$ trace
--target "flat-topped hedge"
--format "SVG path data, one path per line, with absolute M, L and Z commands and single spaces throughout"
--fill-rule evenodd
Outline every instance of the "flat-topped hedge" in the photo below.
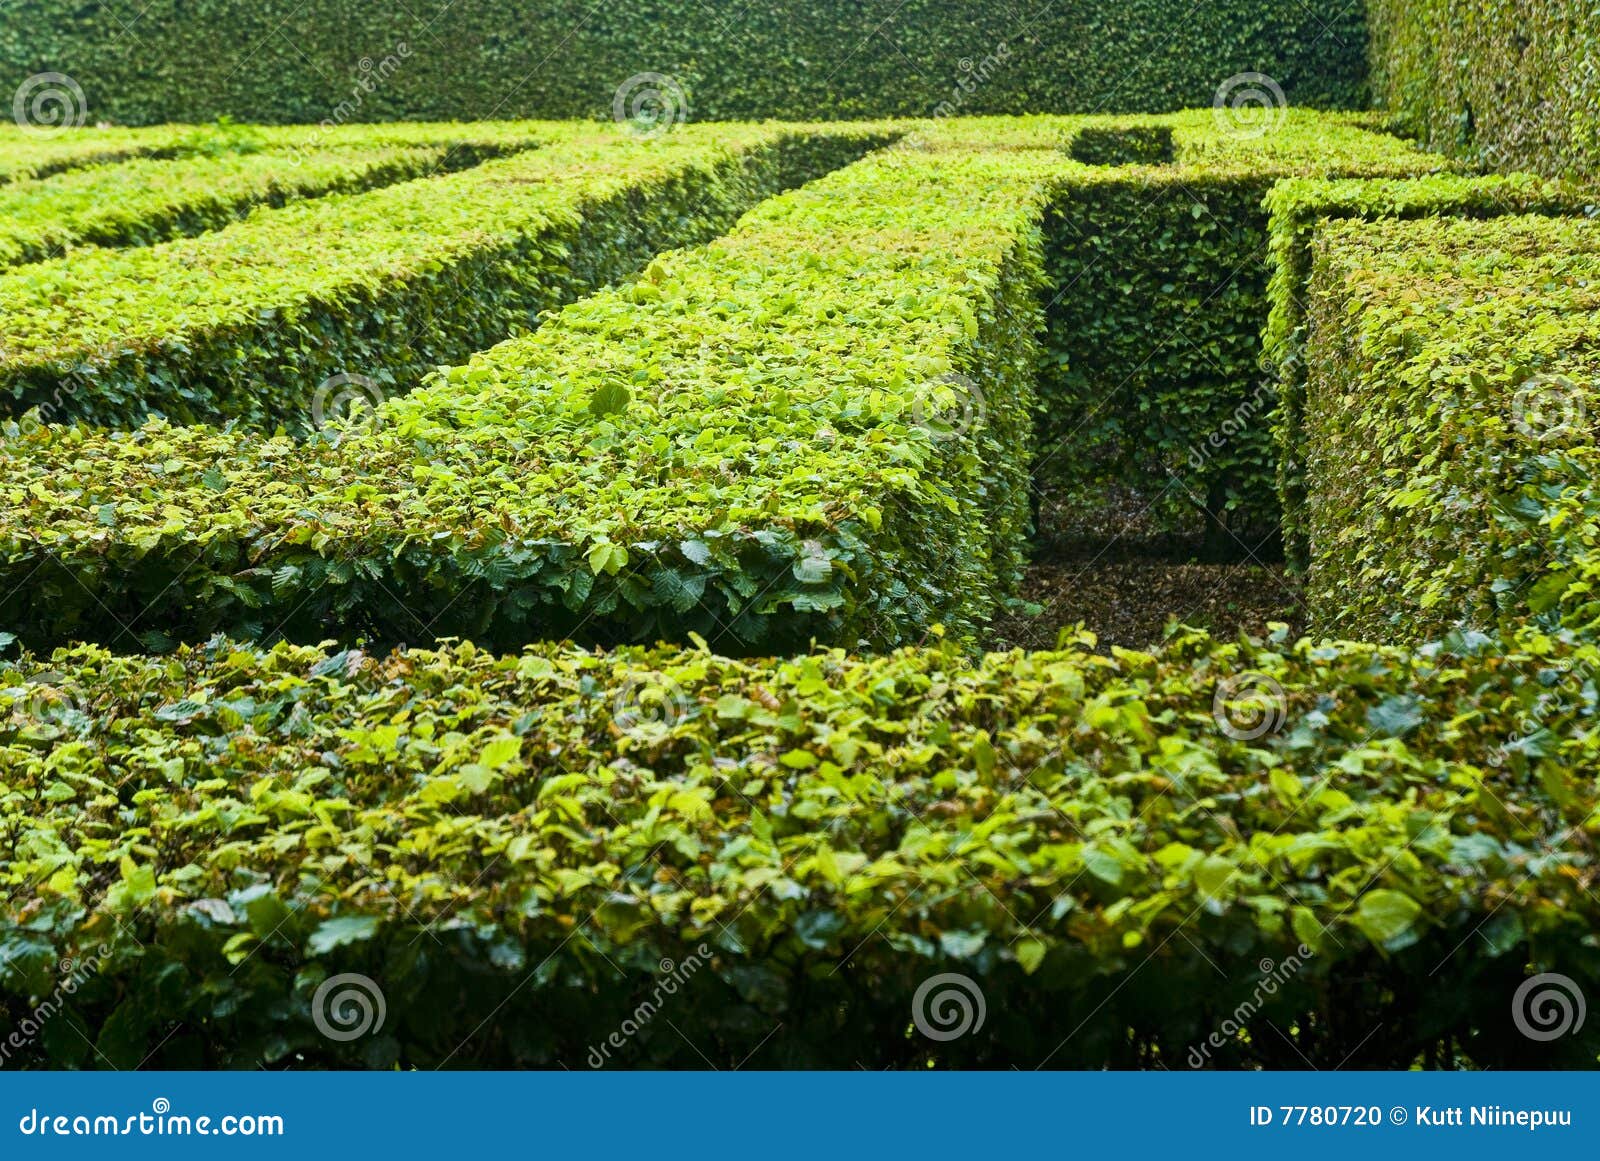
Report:
M 1359 6 L 1282 4 L 1274 0 L 1122 0 L 1114 5 L 1072 0 L 1035 13 L 949 0 L 867 0 L 846 6 L 775 0 L 712 8 L 685 0 L 657 0 L 624 14 L 599 12 L 581 0 L 455 0 L 434 10 L 350 0 L 111 0 L 87 6 L 63 0 L 13 0 L 0 36 L 0 91 L 10 93 L 30 75 L 57 70 L 80 81 L 89 118 L 135 124 L 216 118 L 289 122 L 500 117 L 605 117 L 654 92 L 701 120 L 840 118 L 1043 112 L 1158 111 L 1207 106 L 1227 77 L 1254 72 L 1270 74 L 1297 105 L 1364 108 L 1365 32 Z
M 385 145 L 431 147 L 461 142 L 525 144 L 535 128 L 540 139 L 567 135 L 579 128 L 562 123 L 497 122 L 490 121 L 414 123 L 268 126 L 221 121 L 215 124 L 173 124 L 141 128 L 102 126 L 64 127 L 41 130 L 15 126 L 8 120 L 0 123 L 0 184 L 46 177 L 69 170 L 139 158 L 167 159 L 223 156 L 269 149 L 373 148 Z
M 1600 566 L 1595 434 L 1600 420 L 1596 315 L 1600 300 L 1600 224 L 1586 219 L 1516 216 L 1487 221 L 1447 220 L 1328 223 L 1318 231 L 1308 313 L 1307 383 L 1302 417 L 1310 600 L 1319 625 L 1340 633 L 1416 640 L 1460 624 L 1487 629 L 1535 618 L 1588 634 L 1600 623 L 1593 587 Z
M 733 651 L 804 646 L 811 639 L 880 645 L 918 637 L 940 622 L 967 637 L 1016 579 L 1028 522 L 1027 465 L 1039 318 L 1039 226 L 1056 177 L 1072 164 L 1054 145 L 1060 127 L 1041 122 L 1046 149 L 969 149 L 959 129 L 876 155 L 752 211 L 733 233 L 706 247 L 658 257 L 638 280 L 572 304 L 531 335 L 490 350 L 360 421 L 305 444 L 235 431 L 150 425 L 130 433 L 47 427 L 0 444 L 7 514 L 0 518 L 0 575 L 35 578 L 8 589 L 0 619 L 36 640 L 127 640 L 126 632 L 204 637 L 216 629 L 317 639 L 331 628 L 390 641 L 426 642 L 443 633 L 503 644 L 570 635 L 597 641 L 679 639 L 695 631 Z M 689 185 L 669 205 L 703 213 L 703 196 Z
M 134 159 L 75 170 L 43 180 L 14 183 L 0 188 L 0 266 L 46 261 L 82 245 L 119 246 L 144 245 L 221 228 L 260 206 L 274 206 L 339 192 L 356 192 L 465 168 L 537 143 L 531 136 L 520 146 L 508 142 L 462 140 L 431 145 L 378 144 L 371 147 L 327 146 L 301 150 L 264 149 L 170 159 Z
M 185 127 L 165 126 L 137 129 L 102 129 L 53 133 L 29 133 L 7 122 L 0 123 L 0 184 L 47 176 L 77 168 L 143 156 L 172 156 L 191 131 Z
M 1306 507 L 1304 401 L 1308 365 L 1304 348 L 1307 305 L 1316 233 L 1325 221 L 1436 218 L 1486 219 L 1521 214 L 1593 218 L 1600 209 L 1600 190 L 1587 183 L 1546 180 L 1529 174 L 1479 176 L 1444 173 L 1416 179 L 1388 180 L 1342 180 L 1292 179 L 1277 183 L 1266 197 L 1271 274 L 1264 341 L 1266 362 L 1277 382 L 1276 453 L 1284 546 L 1291 565 L 1303 571 L 1308 565 L 1304 512 Z
M 227 421 L 303 432 L 313 425 L 311 405 L 319 384 L 338 373 L 364 376 L 384 392 L 409 389 L 424 373 L 532 327 L 540 314 L 638 268 L 653 252 L 713 237 L 759 199 L 846 162 L 885 138 L 865 131 L 723 126 L 648 139 L 613 126 L 563 134 L 546 147 L 458 172 L 361 193 L 294 203 L 206 235 L 133 250 L 97 250 L 0 273 L 0 308 L 8 321 L 0 340 L 0 395 L 14 416 L 43 404 L 47 419 L 127 426 L 155 412 L 180 422 Z
M 1509 999 L 1527 971 L 1561 971 L 1589 992 L 1600 983 L 1593 947 L 1598 741 L 1591 702 L 1565 686 L 1600 663 L 1596 650 L 1530 637 L 1511 650 L 1470 635 L 1415 653 L 1371 646 L 1220 642 L 1185 633 L 1156 656 L 1122 651 L 966 656 L 937 648 L 862 659 L 835 652 L 743 663 L 700 650 L 596 653 L 551 646 L 498 657 L 466 645 L 381 656 L 281 646 L 265 653 L 219 641 L 157 660 L 82 648 L 0 666 L 0 886 L 0 1008 L 15 1020 L 53 990 L 61 961 L 94 965 L 13 1065 L 191 1067 L 350 1064 L 378 1067 L 595 1066 L 589 1053 L 653 994 L 662 1018 L 600 1059 L 613 1065 L 910 1066 L 1192 1067 L 1197 1045 L 1213 1067 L 1407 1067 L 1437 1048 L 1481 1066 L 1593 1062 L 1598 1030 L 1536 1044 L 1515 1029 Z M 910 1028 L 918 988 L 939 972 L 959 972 L 987 1001 L 982 1028 L 944 1044 Z M 366 1038 L 341 1044 L 318 1032 L 318 986 L 345 971 L 362 974 L 386 997 L 387 1022 Z M 1254 994 L 1245 1033 L 1208 1040 Z

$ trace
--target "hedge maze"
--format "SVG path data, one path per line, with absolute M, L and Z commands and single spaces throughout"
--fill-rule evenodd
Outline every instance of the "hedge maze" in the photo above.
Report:
M 73 1067 L 576 1067 L 652 986 L 663 960 L 701 965 L 677 998 L 693 1042 L 651 1023 L 607 1064 L 768 1066 L 1189 1067 L 1189 1051 L 1248 1000 L 1252 1019 L 1205 1053 L 1211 1067 L 1593 1066 L 1600 1031 L 1539 1043 L 1522 1034 L 1508 1001 L 1531 971 L 1595 986 L 1599 530 L 1592 393 L 1599 234 L 1584 181 L 1483 171 L 1386 134 L 1374 115 L 1291 110 L 1258 133 L 1202 113 L 624 127 L 548 122 L 331 129 L 83 130 L 81 139 L 0 139 L 0 258 L 0 1012 L 33 1011 L 63 956 L 97 965 L 19 1060 Z M 997 614 L 1015 604 L 1042 506 L 1088 509 L 1111 485 L 1136 489 L 1164 528 L 1201 534 L 1207 550 L 1283 551 L 1304 582 L 1311 631 L 1229 641 L 1178 625 L 1147 650 L 1109 649 L 1071 629 L 1051 651 L 986 651 Z M 988 1001 L 980 1033 L 936 1044 L 910 1025 L 919 988 L 938 972 L 960 972 Z M 319 1031 L 310 997 L 340 972 L 378 982 L 390 1015 L 380 1035 L 342 1042 Z M 1262 1001 L 1254 964 L 1294 960 L 1296 971 Z

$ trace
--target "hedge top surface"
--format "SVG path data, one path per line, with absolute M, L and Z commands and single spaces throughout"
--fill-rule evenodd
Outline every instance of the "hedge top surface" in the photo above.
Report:
M 0 124 L 0 184 L 42 176 L 88 165 L 174 150 L 191 132 L 187 127 L 167 126 L 139 129 L 104 129 L 30 133 L 10 124 Z
M 256 203 L 271 203 L 419 177 L 460 168 L 483 157 L 514 149 L 493 139 L 480 142 L 462 141 L 425 145 L 389 144 L 262 150 L 168 159 L 136 159 L 78 169 L 42 180 L 13 183 L 0 188 L 0 266 L 48 260 L 77 245 L 145 243 L 221 225 Z
M 173 124 L 143 128 L 79 128 L 40 132 L 0 123 L 0 184 L 40 177 L 87 166 L 141 158 L 215 157 L 271 149 L 371 148 L 377 146 L 437 146 L 469 141 L 520 147 L 572 133 L 572 122 L 485 121 L 324 125 L 260 126 L 228 122 L 194 125 Z
M 91 364 L 124 348 L 175 342 L 269 310 L 288 312 L 346 289 L 409 276 L 501 237 L 510 239 L 575 213 L 574 197 L 592 197 L 636 182 L 650 173 L 778 138 L 785 130 L 750 126 L 692 127 L 651 142 L 611 126 L 578 133 L 539 149 L 445 176 L 259 211 L 251 218 L 213 233 L 139 249 L 80 252 L 63 259 L 0 273 L 0 311 L 8 318 L 0 358 L 20 364 Z
M 1600 221 L 1513 215 L 1488 221 L 1456 219 L 1332 223 L 1318 233 L 1313 340 L 1319 350 L 1348 352 L 1345 366 L 1315 367 L 1313 390 L 1328 393 L 1307 403 L 1339 431 L 1338 471 L 1318 473 L 1311 499 L 1312 577 L 1318 590 L 1334 591 L 1348 577 L 1361 582 L 1338 599 L 1344 631 L 1394 631 L 1402 614 L 1425 633 L 1453 623 L 1514 624 L 1532 614 L 1564 620 L 1569 627 L 1592 633 L 1598 619 L 1592 584 L 1600 572 L 1595 434 L 1600 408 Z
M 592 585 L 661 556 L 672 566 L 646 583 L 632 570 L 614 583 L 633 587 L 630 603 L 692 604 L 709 577 L 743 572 L 753 537 L 795 575 L 768 598 L 833 608 L 852 565 L 815 537 L 883 526 L 889 505 L 930 506 L 967 521 L 984 464 L 934 432 L 929 419 L 962 402 L 952 374 L 987 375 L 971 349 L 992 320 L 1007 262 L 1027 263 L 1052 180 L 1073 165 L 1055 148 L 982 153 L 934 136 L 920 148 L 891 149 L 757 208 L 728 236 L 706 247 L 660 256 L 636 282 L 569 305 L 536 333 L 499 345 L 408 396 L 385 401 L 374 416 L 307 443 L 154 423 L 132 433 L 46 428 L 0 446 L 9 474 L 0 540 L 11 559 L 47 552 L 99 572 L 108 554 L 128 567 L 151 550 L 245 545 L 255 566 L 318 555 L 368 573 L 406 551 L 444 569 L 454 555 L 478 556 L 477 576 L 540 574 L 583 607 Z M 977 420 L 1000 424 L 1020 405 L 1009 382 Z M 232 587 L 241 579 L 233 562 L 214 583 Z
M 1431 931 L 1487 927 L 1494 947 L 1580 941 L 1597 920 L 1593 839 L 1600 830 L 1594 697 L 1561 697 L 1551 684 L 1600 663 L 1600 653 L 1530 636 L 1511 650 L 1471 636 L 1415 653 L 1366 645 L 1226 643 L 1184 633 L 1158 654 L 1088 652 L 1089 636 L 1059 653 L 989 655 L 976 663 L 939 648 L 858 659 L 838 651 L 748 664 L 696 650 L 583 652 L 551 645 L 497 657 L 463 644 L 384 657 L 284 646 L 263 653 L 219 640 L 160 660 L 82 647 L 0 668 L 0 835 L 13 855 L 0 869 L 17 932 L 13 971 L 25 973 L 35 953 L 85 952 L 158 926 L 183 954 L 241 959 L 277 930 L 311 963 L 344 943 L 429 924 L 477 938 L 519 965 L 582 929 L 609 956 L 637 965 L 701 939 L 734 958 L 829 961 L 878 931 L 899 954 L 1056 976 L 1121 972 L 1153 955 L 1187 958 L 1174 933 L 1241 959 L 1300 943 L 1336 961 L 1408 947 Z M 1540 745 L 1526 745 L 1518 721 L 1541 721 Z

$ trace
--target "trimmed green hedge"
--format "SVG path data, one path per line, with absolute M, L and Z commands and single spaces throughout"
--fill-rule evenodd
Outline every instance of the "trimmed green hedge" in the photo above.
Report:
M 1593 173 L 1600 164 L 1600 73 L 1592 65 L 1600 49 L 1600 10 L 1588 0 L 1368 0 L 1373 82 L 1379 101 L 1390 109 L 1398 126 L 1439 148 L 1471 157 L 1498 171 L 1525 169 L 1550 174 Z
M 1223 79 L 1250 71 L 1271 74 L 1298 105 L 1357 108 L 1365 106 L 1365 34 L 1359 5 L 1314 6 L 1263 0 L 1123 0 L 1113 5 L 1072 0 L 1035 13 L 953 0 L 867 0 L 855 5 L 819 5 L 801 0 L 756 0 L 729 8 L 682 0 L 655 0 L 609 13 L 581 0 L 512 4 L 504 0 L 457 0 L 434 11 L 355 0 L 111 0 L 86 6 L 70 0 L 13 0 L 0 35 L 0 90 L 10 93 L 31 74 L 57 70 L 81 81 L 91 119 L 140 124 L 216 117 L 289 122 L 497 117 L 610 117 L 616 92 L 630 78 L 651 72 L 676 77 L 696 120 L 810 119 L 1024 112 L 1161 111 L 1209 105 Z
M 760 199 L 846 162 L 887 137 L 865 130 L 719 126 L 714 131 L 692 127 L 652 140 L 614 127 L 550 130 L 547 147 L 449 175 L 287 205 L 210 234 L 134 250 L 79 252 L 60 260 L 1 272 L 0 392 L 13 416 L 42 405 L 45 419 L 128 426 L 155 412 L 178 422 L 225 421 L 303 431 L 313 426 L 314 391 L 336 372 L 363 375 L 384 391 L 408 389 L 426 373 L 532 327 L 540 314 L 635 270 L 656 251 L 713 237 Z
M 1305 345 L 1306 308 L 1313 262 L 1314 238 L 1324 222 L 1341 219 L 1494 218 L 1511 215 L 1593 216 L 1600 211 L 1600 192 L 1590 185 L 1544 180 L 1527 174 L 1479 177 L 1441 174 L 1413 180 L 1286 180 L 1275 185 L 1264 202 L 1269 216 L 1269 312 L 1264 338 L 1266 360 L 1277 380 L 1276 456 L 1286 554 L 1292 566 L 1302 571 L 1309 565 L 1304 523 L 1306 505 L 1304 407 L 1307 372 Z
M 87 127 L 34 130 L 20 128 L 7 119 L 0 122 L 0 184 L 46 177 L 69 170 L 139 158 L 171 159 L 221 156 L 261 149 L 372 148 L 386 146 L 434 147 L 460 142 L 526 144 L 530 128 L 529 124 L 488 122 L 362 125 L 268 126 L 238 124 L 223 120 L 214 125 L 168 125 L 146 128 Z M 538 125 L 543 136 L 569 133 L 572 129 L 562 125 Z
M 1 448 L 0 577 L 29 582 L 5 585 L 0 621 L 36 641 L 201 638 L 216 630 L 317 640 L 331 629 L 393 643 L 457 634 L 504 646 L 563 635 L 604 642 L 704 636 L 733 651 L 804 648 L 809 641 L 880 644 L 915 640 L 936 624 L 969 637 L 1019 573 L 1028 516 L 1027 466 L 1039 328 L 1039 225 L 1055 179 L 1072 164 L 1058 151 L 1059 123 L 1037 125 L 1043 149 L 972 150 L 983 124 L 938 128 L 760 207 L 716 244 L 658 257 L 637 281 L 574 303 L 533 334 L 489 351 L 363 419 L 306 443 L 155 423 L 133 432 L 16 428 Z M 703 186 L 650 200 L 670 214 L 704 215 Z
M 49 997 L 61 1007 L 6 1063 L 88 1067 L 503 1066 L 906 1066 L 1193 1067 L 1196 1052 L 1253 995 L 1256 1022 L 1206 1048 L 1213 1067 L 1406 1067 L 1425 1058 L 1497 1067 L 1594 1064 L 1600 1029 L 1536 1044 L 1513 1027 L 1511 995 L 1529 971 L 1560 971 L 1595 995 L 1597 787 L 1595 702 L 1564 687 L 1600 664 L 1600 653 L 1532 639 L 1510 653 L 1472 636 L 1417 653 L 1357 645 L 1228 644 L 1184 634 L 1160 654 L 1067 652 L 967 659 L 939 649 L 860 659 L 838 652 L 748 664 L 697 651 L 592 653 L 547 646 L 500 658 L 464 645 L 378 657 L 282 646 L 263 654 L 220 641 L 161 660 L 83 648 L 0 668 L 0 885 L 0 1008 L 14 1028 Z M 911 1030 L 917 988 L 941 971 L 964 974 L 987 1001 L 982 1029 L 944 1044 Z M 383 1027 L 347 1044 L 323 1037 L 314 1023 L 319 985 L 345 971 L 366 975 L 387 1001 Z M 1539 745 L 1507 745 L 1530 718 L 1543 724 Z M 627 1020 L 645 1025 L 618 1046 L 607 1038 Z
M 530 136 L 524 143 L 464 140 L 430 146 L 381 144 L 371 148 L 331 147 L 292 151 L 262 148 L 172 160 L 136 159 L 76 170 L 41 181 L 25 181 L 0 188 L 0 266 L 48 261 L 75 247 L 145 245 L 222 228 L 259 206 L 275 206 L 341 192 L 357 192 L 470 167 L 536 143 Z
M 1172 166 L 1125 165 L 1075 173 L 1052 211 L 1046 264 L 1051 284 L 1049 354 L 1041 385 L 1039 485 L 1088 509 L 1099 503 L 1108 481 L 1141 490 L 1172 529 L 1188 532 L 1206 528 L 1215 551 L 1237 551 L 1236 537 L 1254 545 L 1277 524 L 1275 458 L 1270 435 L 1277 392 L 1262 368 L 1261 328 L 1267 300 L 1266 219 L 1261 200 L 1276 181 L 1293 176 L 1405 176 L 1435 170 L 1438 161 L 1393 138 L 1367 130 L 1365 119 L 1296 113 L 1255 126 L 1233 126 L 1208 110 L 1157 119 L 1093 119 L 1076 135 L 1073 156 L 1138 161 L 1113 147 L 1120 138 L 1160 142 L 1159 131 L 1172 135 Z
M 48 176 L 73 169 L 145 156 L 176 156 L 192 131 L 185 127 L 165 126 L 143 129 L 101 129 L 53 133 L 27 133 L 7 120 L 0 123 L 0 184 Z
M 1532 617 L 1590 634 L 1600 622 L 1593 584 L 1600 571 L 1600 496 L 1596 495 L 1600 356 L 1600 223 L 1579 219 L 1505 216 L 1491 221 L 1449 220 L 1330 223 L 1318 231 L 1310 293 L 1304 435 L 1310 603 L 1319 626 L 1345 633 L 1416 640 L 1465 624 L 1492 629 Z

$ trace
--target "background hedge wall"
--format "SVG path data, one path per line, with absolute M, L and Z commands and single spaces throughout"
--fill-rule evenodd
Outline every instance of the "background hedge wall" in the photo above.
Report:
M 1546 173 L 1593 172 L 1600 157 L 1600 71 L 1593 62 L 1600 43 L 1600 7 L 1588 0 L 1373 0 L 1369 3 L 1372 76 L 1378 99 L 1395 114 L 1399 126 L 1437 147 L 1479 158 L 1498 170 L 1530 169 Z
M 69 74 L 84 88 L 92 120 L 136 124 L 230 116 L 253 121 L 323 121 L 342 103 L 360 104 L 351 120 L 609 116 L 617 87 L 640 72 L 670 74 L 685 84 L 696 119 L 845 117 L 930 114 L 945 104 L 964 113 L 1160 111 L 1211 104 L 1218 85 L 1234 74 L 1257 70 L 1276 78 L 1296 104 L 1357 107 L 1365 100 L 1365 43 L 1361 5 L 1243 0 L 1128 0 L 1112 5 L 1082 0 L 992 6 L 948 0 L 871 0 L 823 7 L 800 0 L 760 0 L 738 5 L 688 0 L 597 7 L 583 0 L 514 4 L 501 0 L 437 0 L 401 6 L 358 0 L 112 0 L 24 0 L 10 5 L 0 33 L 0 93 L 11 94 L 26 77 L 49 70 Z M 403 42 L 410 51 L 396 72 L 368 93 L 359 83 Z

